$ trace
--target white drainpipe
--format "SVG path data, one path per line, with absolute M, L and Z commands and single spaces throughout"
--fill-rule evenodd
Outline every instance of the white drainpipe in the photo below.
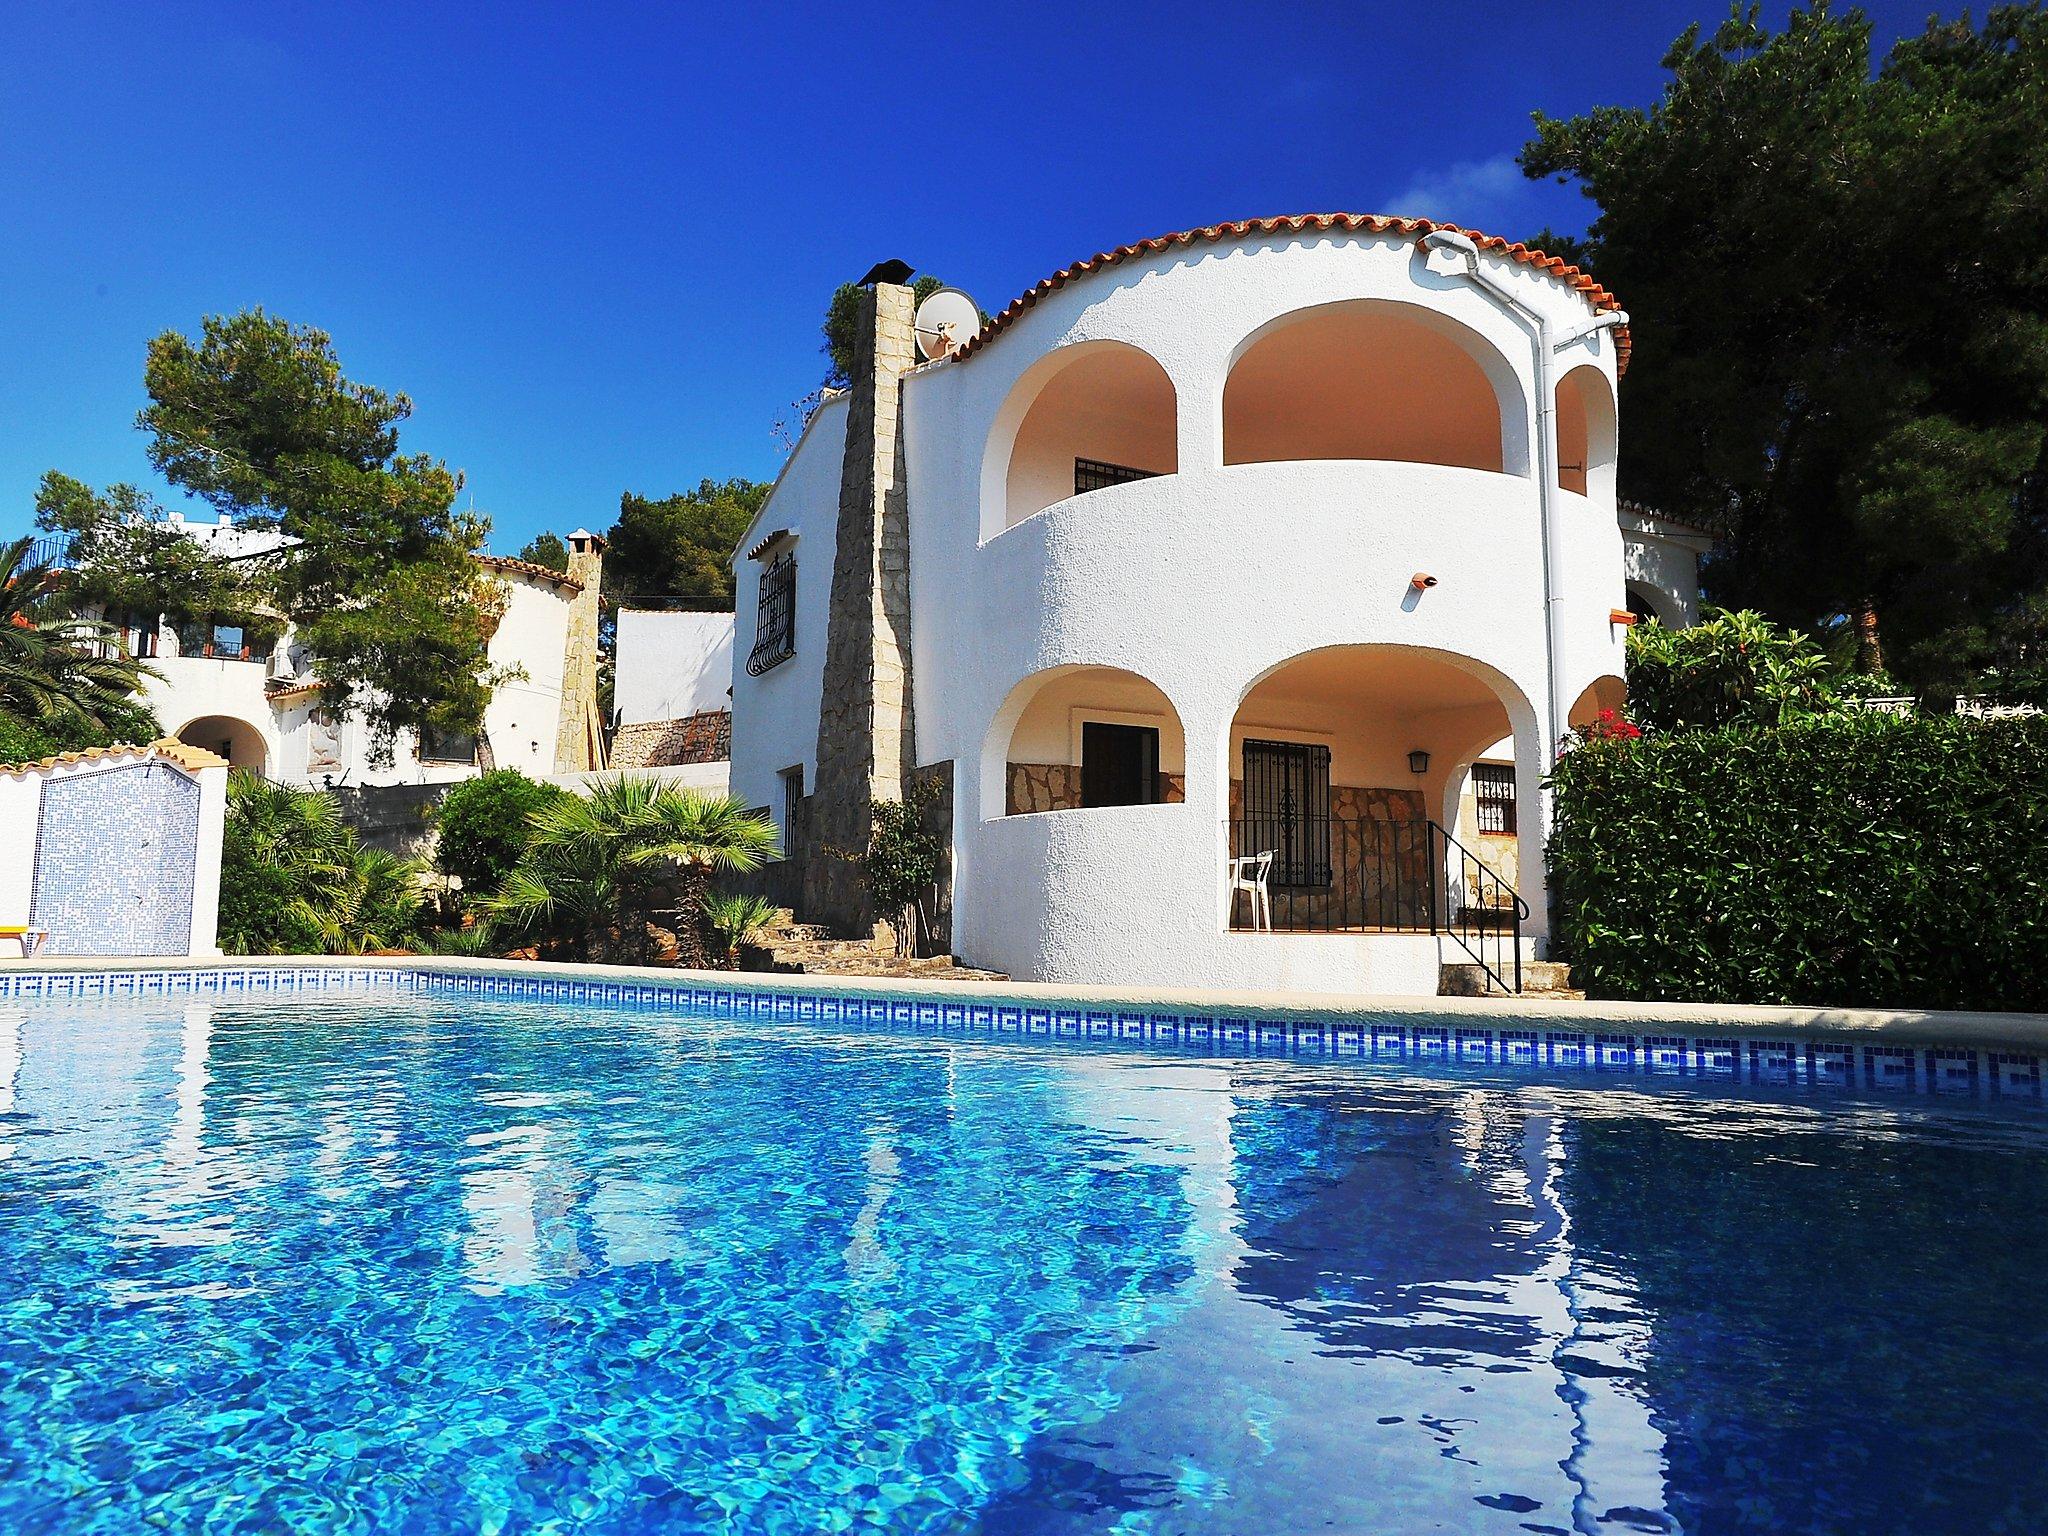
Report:
M 1422 237 L 1425 249 L 1447 251 L 1464 259 L 1464 275 L 1533 328 L 1535 335 L 1535 378 L 1537 397 L 1536 459 L 1543 590 L 1548 739 L 1544 759 L 1555 753 L 1568 729 L 1568 706 L 1559 696 L 1558 673 L 1563 595 L 1556 579 L 1563 563 L 1560 514 L 1557 506 L 1556 353 L 1601 329 L 1627 324 L 1627 315 L 1620 311 L 1606 312 L 1559 338 L 1545 313 L 1523 302 L 1506 283 L 1480 266 L 1478 247 L 1468 235 L 1449 229 L 1436 229 Z

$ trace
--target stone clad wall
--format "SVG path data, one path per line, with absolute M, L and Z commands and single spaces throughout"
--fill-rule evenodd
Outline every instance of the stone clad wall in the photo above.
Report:
M 1081 769 L 1078 765 L 1011 762 L 1007 765 L 1008 777 L 1005 815 L 1012 815 L 1081 808 Z M 1161 773 L 1159 777 L 1159 803 L 1183 803 L 1185 798 L 1185 778 L 1183 774 Z
M 572 538 L 567 575 L 583 587 L 571 602 L 564 653 L 561 703 L 553 770 L 558 773 L 585 771 L 604 767 L 602 725 L 597 706 L 597 669 L 603 549 L 603 539 L 588 534 Z
M 1328 888 L 1272 889 L 1275 925 L 1302 922 L 1340 927 L 1372 927 L 1391 923 L 1414 924 L 1427 919 L 1428 844 L 1425 803 L 1419 791 L 1365 786 L 1331 785 L 1329 851 L 1332 882 Z M 1233 824 L 1243 817 L 1242 780 L 1231 780 L 1229 802 Z M 1253 853 L 1261 850 L 1236 846 L 1243 830 L 1233 825 L 1232 853 Z M 1241 904 L 1236 915 L 1241 921 L 1246 915 Z
M 900 377 L 915 361 L 912 290 L 903 285 L 879 284 L 865 293 L 849 402 L 834 555 L 817 752 L 817 772 L 806 819 L 803 908 L 806 919 L 851 933 L 870 929 L 875 916 L 856 869 L 842 854 L 867 845 L 872 806 L 879 799 L 901 799 L 914 762 L 910 677 L 910 547 L 900 415 Z

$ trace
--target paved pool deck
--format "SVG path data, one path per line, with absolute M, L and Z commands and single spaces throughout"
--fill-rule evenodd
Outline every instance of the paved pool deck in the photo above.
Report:
M 1937 1046 L 1949 1044 L 2048 1052 L 2048 1013 L 1790 1007 L 1724 1004 L 1284 993 L 1143 987 L 1076 986 L 1044 983 L 817 976 L 424 956 L 406 957 L 263 956 L 215 958 L 0 959 L 0 975 L 239 969 L 373 969 L 442 975 L 491 975 L 694 988 L 710 986 L 770 993 L 880 996 L 947 1002 L 984 1002 L 1166 1013 L 1234 1015 L 1276 1021 L 1540 1021 L 1574 1029 L 1639 1032 L 1657 1029 L 1803 1037 L 1870 1037 Z

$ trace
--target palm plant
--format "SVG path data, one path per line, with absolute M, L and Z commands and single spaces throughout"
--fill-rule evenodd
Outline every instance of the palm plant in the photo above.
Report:
M 359 844 L 331 796 L 278 784 L 241 769 L 230 773 L 223 855 L 222 942 L 236 952 L 316 951 L 345 954 L 400 947 L 412 937 L 422 911 L 417 864 Z
M 465 957 L 489 957 L 497 954 L 501 947 L 491 922 L 479 920 L 462 927 L 436 931 L 425 937 L 425 949 L 435 955 Z
M 714 873 L 743 873 L 757 868 L 779 852 L 778 834 L 772 822 L 754 812 L 738 797 L 671 790 L 657 797 L 655 806 L 661 840 L 632 854 L 637 863 L 671 862 L 679 871 L 678 938 L 680 964 L 693 968 L 704 968 L 703 924 L 710 881 Z
M 725 948 L 724 959 L 728 966 L 737 965 L 740 948 L 775 922 L 779 909 L 759 895 L 713 894 L 704 898 L 704 912 L 708 925 L 719 937 Z
M 338 879 L 323 889 L 300 898 L 297 909 L 328 953 L 350 955 L 402 947 L 413 937 L 421 914 L 418 864 L 380 850 L 359 847 L 351 837 L 342 857 Z
M 159 675 L 126 653 L 116 627 L 62 613 L 48 596 L 50 567 L 31 558 L 33 539 L 24 537 L 0 546 L 0 712 L 30 723 L 109 734 L 138 717 L 132 700 L 145 680 Z
M 530 817 L 531 836 L 522 858 L 480 909 L 507 926 L 556 943 L 574 942 L 587 959 L 612 929 L 628 951 L 642 948 L 639 936 L 665 884 L 679 885 L 677 930 L 681 964 L 703 967 L 702 917 L 709 878 L 714 871 L 743 872 L 774 856 L 777 846 L 774 826 L 733 797 L 665 786 L 652 777 L 631 776 L 596 784 L 585 794 L 566 796 L 545 805 Z

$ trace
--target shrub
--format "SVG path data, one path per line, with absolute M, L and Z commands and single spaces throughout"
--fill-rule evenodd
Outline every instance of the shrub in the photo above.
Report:
M 878 910 L 891 916 L 895 929 L 898 952 L 907 956 L 917 953 L 920 933 L 926 926 L 924 900 L 934 889 L 944 851 L 944 840 L 924 827 L 922 813 L 932 794 L 928 784 L 914 783 L 906 800 L 879 800 L 872 807 L 870 844 L 858 860 L 867 888 Z
M 48 733 L 25 721 L 0 712 L 0 763 L 15 764 L 35 761 L 63 750 Z
M 219 914 L 219 942 L 230 953 L 352 953 L 405 946 L 413 936 L 422 910 L 413 863 L 362 846 L 340 818 L 333 796 L 272 783 L 238 770 L 229 776 Z
M 149 708 L 136 700 L 104 704 L 99 725 L 71 716 L 49 716 L 31 721 L 0 710 L 0 762 L 9 764 L 32 761 L 60 753 L 122 744 L 145 745 L 164 735 L 160 724 Z
M 1595 997 L 1797 1004 L 2006 1009 L 2048 1009 L 2048 797 L 2048 717 L 1980 722 L 1941 716 L 1894 717 L 1858 712 L 1762 730 L 1740 727 L 1584 743 L 1565 754 L 1555 772 L 1557 819 L 1549 847 L 1561 949 L 1577 979 Z
M 555 786 L 536 781 L 513 769 L 498 769 L 453 787 L 433 814 L 439 835 L 434 862 L 444 874 L 459 877 L 468 896 L 484 895 L 496 889 L 518 861 L 531 838 L 531 818 L 566 792 Z
M 1841 699 L 1829 661 L 1809 637 L 1781 628 L 1755 613 L 1710 610 L 1702 623 L 1687 629 L 1669 629 L 1654 623 L 1637 624 L 1628 634 L 1626 667 L 1631 719 L 1649 731 L 1707 729 L 1734 723 L 1773 725 L 1839 710 Z
M 704 898 L 703 907 L 705 921 L 720 942 L 723 951 L 715 958 L 728 967 L 737 966 L 742 946 L 776 921 L 780 909 L 760 895 L 712 893 Z

